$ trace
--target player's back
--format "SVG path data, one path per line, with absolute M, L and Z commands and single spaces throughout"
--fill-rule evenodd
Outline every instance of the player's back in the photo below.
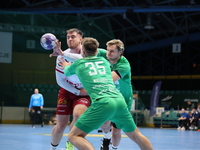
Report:
M 90 96 L 93 100 L 95 99 L 99 99 L 99 98 L 108 96 L 109 97 L 117 97 L 121 96 L 121 95 L 115 87 L 115 85 L 114 85 L 111 73 L 110 66 L 107 60 L 102 57 L 98 57 L 94 56 L 92 57 L 88 57 L 78 60 L 74 63 L 75 67 L 74 66 L 75 72 L 78 76 L 83 86 L 87 91 Z

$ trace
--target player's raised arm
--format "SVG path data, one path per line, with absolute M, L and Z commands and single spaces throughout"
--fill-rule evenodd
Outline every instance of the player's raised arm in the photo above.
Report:
M 61 55 L 61 57 L 64 53 L 61 48 L 61 42 L 57 39 L 55 43 L 56 43 L 56 45 L 53 49 L 53 53 L 49 55 L 49 57 L 56 56 L 57 56 Z

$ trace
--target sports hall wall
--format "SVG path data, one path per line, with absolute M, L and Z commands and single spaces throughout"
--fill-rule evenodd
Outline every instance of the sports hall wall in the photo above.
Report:
M 33 92 L 34 88 L 39 88 L 40 92 L 44 95 L 45 99 L 45 105 L 50 107 L 51 106 L 55 106 L 56 96 L 57 96 L 58 88 L 56 84 L 55 73 L 55 65 L 56 57 L 49 58 L 48 54 L 36 53 L 31 53 L 13 52 L 12 55 L 12 63 L 10 64 L 0 63 L 1 72 L 0 77 L 0 83 L 1 91 L 0 89 L 1 97 L 1 102 L 3 101 L 5 106 L 28 106 L 30 97 Z

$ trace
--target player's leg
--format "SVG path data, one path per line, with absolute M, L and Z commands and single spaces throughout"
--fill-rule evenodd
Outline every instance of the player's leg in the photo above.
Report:
M 75 145 L 77 149 L 82 150 L 95 150 L 91 143 L 87 140 L 84 138 L 87 134 L 88 133 L 86 133 L 80 129 L 75 126 L 74 125 L 70 132 L 68 136 L 69 141 L 74 145 Z
M 44 126 L 42 117 L 41 108 L 39 107 L 37 107 L 36 113 L 40 123 L 41 123 L 41 127 L 43 127 Z
M 73 100 L 73 117 L 72 121 L 70 125 L 70 130 L 74 125 L 74 124 L 78 119 L 87 109 L 90 105 L 90 98 L 87 96 L 82 96 L 84 97 L 78 96 L 72 96 L 70 97 L 74 97 Z M 68 141 L 66 143 L 66 150 L 74 150 L 74 146 Z
M 140 148 L 142 150 L 153 150 L 153 148 L 149 140 L 143 135 L 141 133 L 138 129 L 137 127 L 134 131 L 130 132 L 125 132 L 126 135 L 132 140 L 137 143 L 137 144 Z
M 71 115 L 58 115 L 56 116 L 57 118 L 57 122 L 52 131 L 52 136 L 51 143 L 52 147 L 56 148 L 59 144 L 61 140 L 65 129 L 68 124 L 68 123 L 70 116 Z
M 79 149 L 84 150 L 94 150 L 94 148 L 90 142 L 86 141 L 85 141 L 84 137 L 86 136 L 86 133 L 89 133 L 94 130 L 99 128 L 99 127 L 113 116 L 114 116 L 116 110 L 114 106 L 112 105 L 116 102 L 114 100 L 110 102 L 109 99 L 105 98 L 104 100 L 103 98 L 92 104 L 91 105 L 80 117 L 76 122 L 71 131 L 70 132 L 69 137 L 68 137 L 70 141 L 73 145 Z
M 114 150 L 118 150 L 121 139 L 121 129 L 118 129 L 115 124 L 113 124 L 112 133 L 112 149 Z
M 36 116 L 37 115 L 35 109 L 35 107 L 32 107 L 31 114 L 31 118 L 32 128 L 35 128 L 35 124 Z
M 119 129 L 117 128 L 115 123 L 113 123 L 112 134 L 112 149 L 114 150 L 118 150 L 121 139 L 121 129 Z M 132 106 L 132 98 L 128 96 L 129 97 L 124 97 L 125 101 L 127 105 L 128 110 L 130 110 Z
M 103 137 L 102 143 L 100 149 L 101 150 L 109 150 L 109 147 L 111 139 L 111 122 L 109 121 L 105 122 L 101 127 L 101 128 L 104 135 L 104 139 Z
M 59 91 L 57 104 L 56 113 L 57 122 L 52 131 L 51 148 L 53 150 L 57 147 L 61 140 L 65 129 L 68 124 L 69 119 L 73 109 L 72 108 L 72 100 L 70 100 L 70 97 L 69 92 L 62 88 L 60 88 L 60 91 Z
M 72 128 L 74 124 L 83 113 L 87 110 L 88 106 L 82 104 L 79 104 L 75 105 L 75 106 L 73 110 L 73 117 L 72 121 L 70 125 L 70 128 Z
M 137 127 L 131 114 L 124 101 L 120 98 L 116 99 L 115 100 L 117 104 L 118 108 L 116 115 L 113 117 L 111 121 L 115 122 L 116 126 L 118 129 L 122 129 L 129 138 L 138 144 L 138 145 L 141 149 L 142 150 L 153 150 L 152 146 L 150 142 L 145 136 L 141 134 Z

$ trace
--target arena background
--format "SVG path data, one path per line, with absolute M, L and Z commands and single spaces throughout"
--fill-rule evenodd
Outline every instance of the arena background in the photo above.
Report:
M 1 70 L 0 77 L 0 101 L 2 106 L 19 106 L 27 107 L 34 88 L 38 87 L 45 98 L 45 107 L 55 107 L 58 89 L 56 84 L 54 71 L 55 65 L 55 58 L 49 58 L 48 56 L 52 51 L 45 50 L 40 46 L 39 39 L 45 33 L 49 32 L 55 34 L 58 39 L 62 42 L 62 49 L 67 48 L 66 41 L 66 30 L 75 27 L 80 29 L 84 32 L 84 36 L 90 36 L 98 39 L 100 43 L 100 47 L 105 48 L 105 43 L 109 40 L 116 38 L 121 39 L 125 44 L 125 57 L 129 60 L 132 70 L 132 82 L 135 90 L 139 97 L 140 106 L 136 109 L 150 109 L 150 101 L 151 91 L 154 85 L 158 81 L 162 81 L 160 94 L 159 105 L 177 109 L 185 106 L 187 100 L 190 99 L 198 103 L 200 92 L 199 88 L 200 70 L 200 41 L 200 24 L 199 20 L 200 10 L 200 2 L 192 0 L 159 0 L 155 1 L 151 0 L 140 0 L 138 3 L 133 0 L 127 1 L 117 1 L 113 0 L 109 1 L 105 0 L 101 1 L 97 0 L 84 1 L 76 2 L 72 0 L 43 0 L 36 0 L 33 2 L 26 0 L 20 1 L 14 0 L 0 1 L 0 35 L 1 39 L 0 48 L 0 66 Z M 7 41 L 4 35 L 8 33 L 11 37 L 11 52 L 2 51 L 7 48 L 3 41 Z M 161 100 L 168 96 L 172 96 L 169 102 L 164 104 Z M 11 62 L 3 62 L 6 57 Z

